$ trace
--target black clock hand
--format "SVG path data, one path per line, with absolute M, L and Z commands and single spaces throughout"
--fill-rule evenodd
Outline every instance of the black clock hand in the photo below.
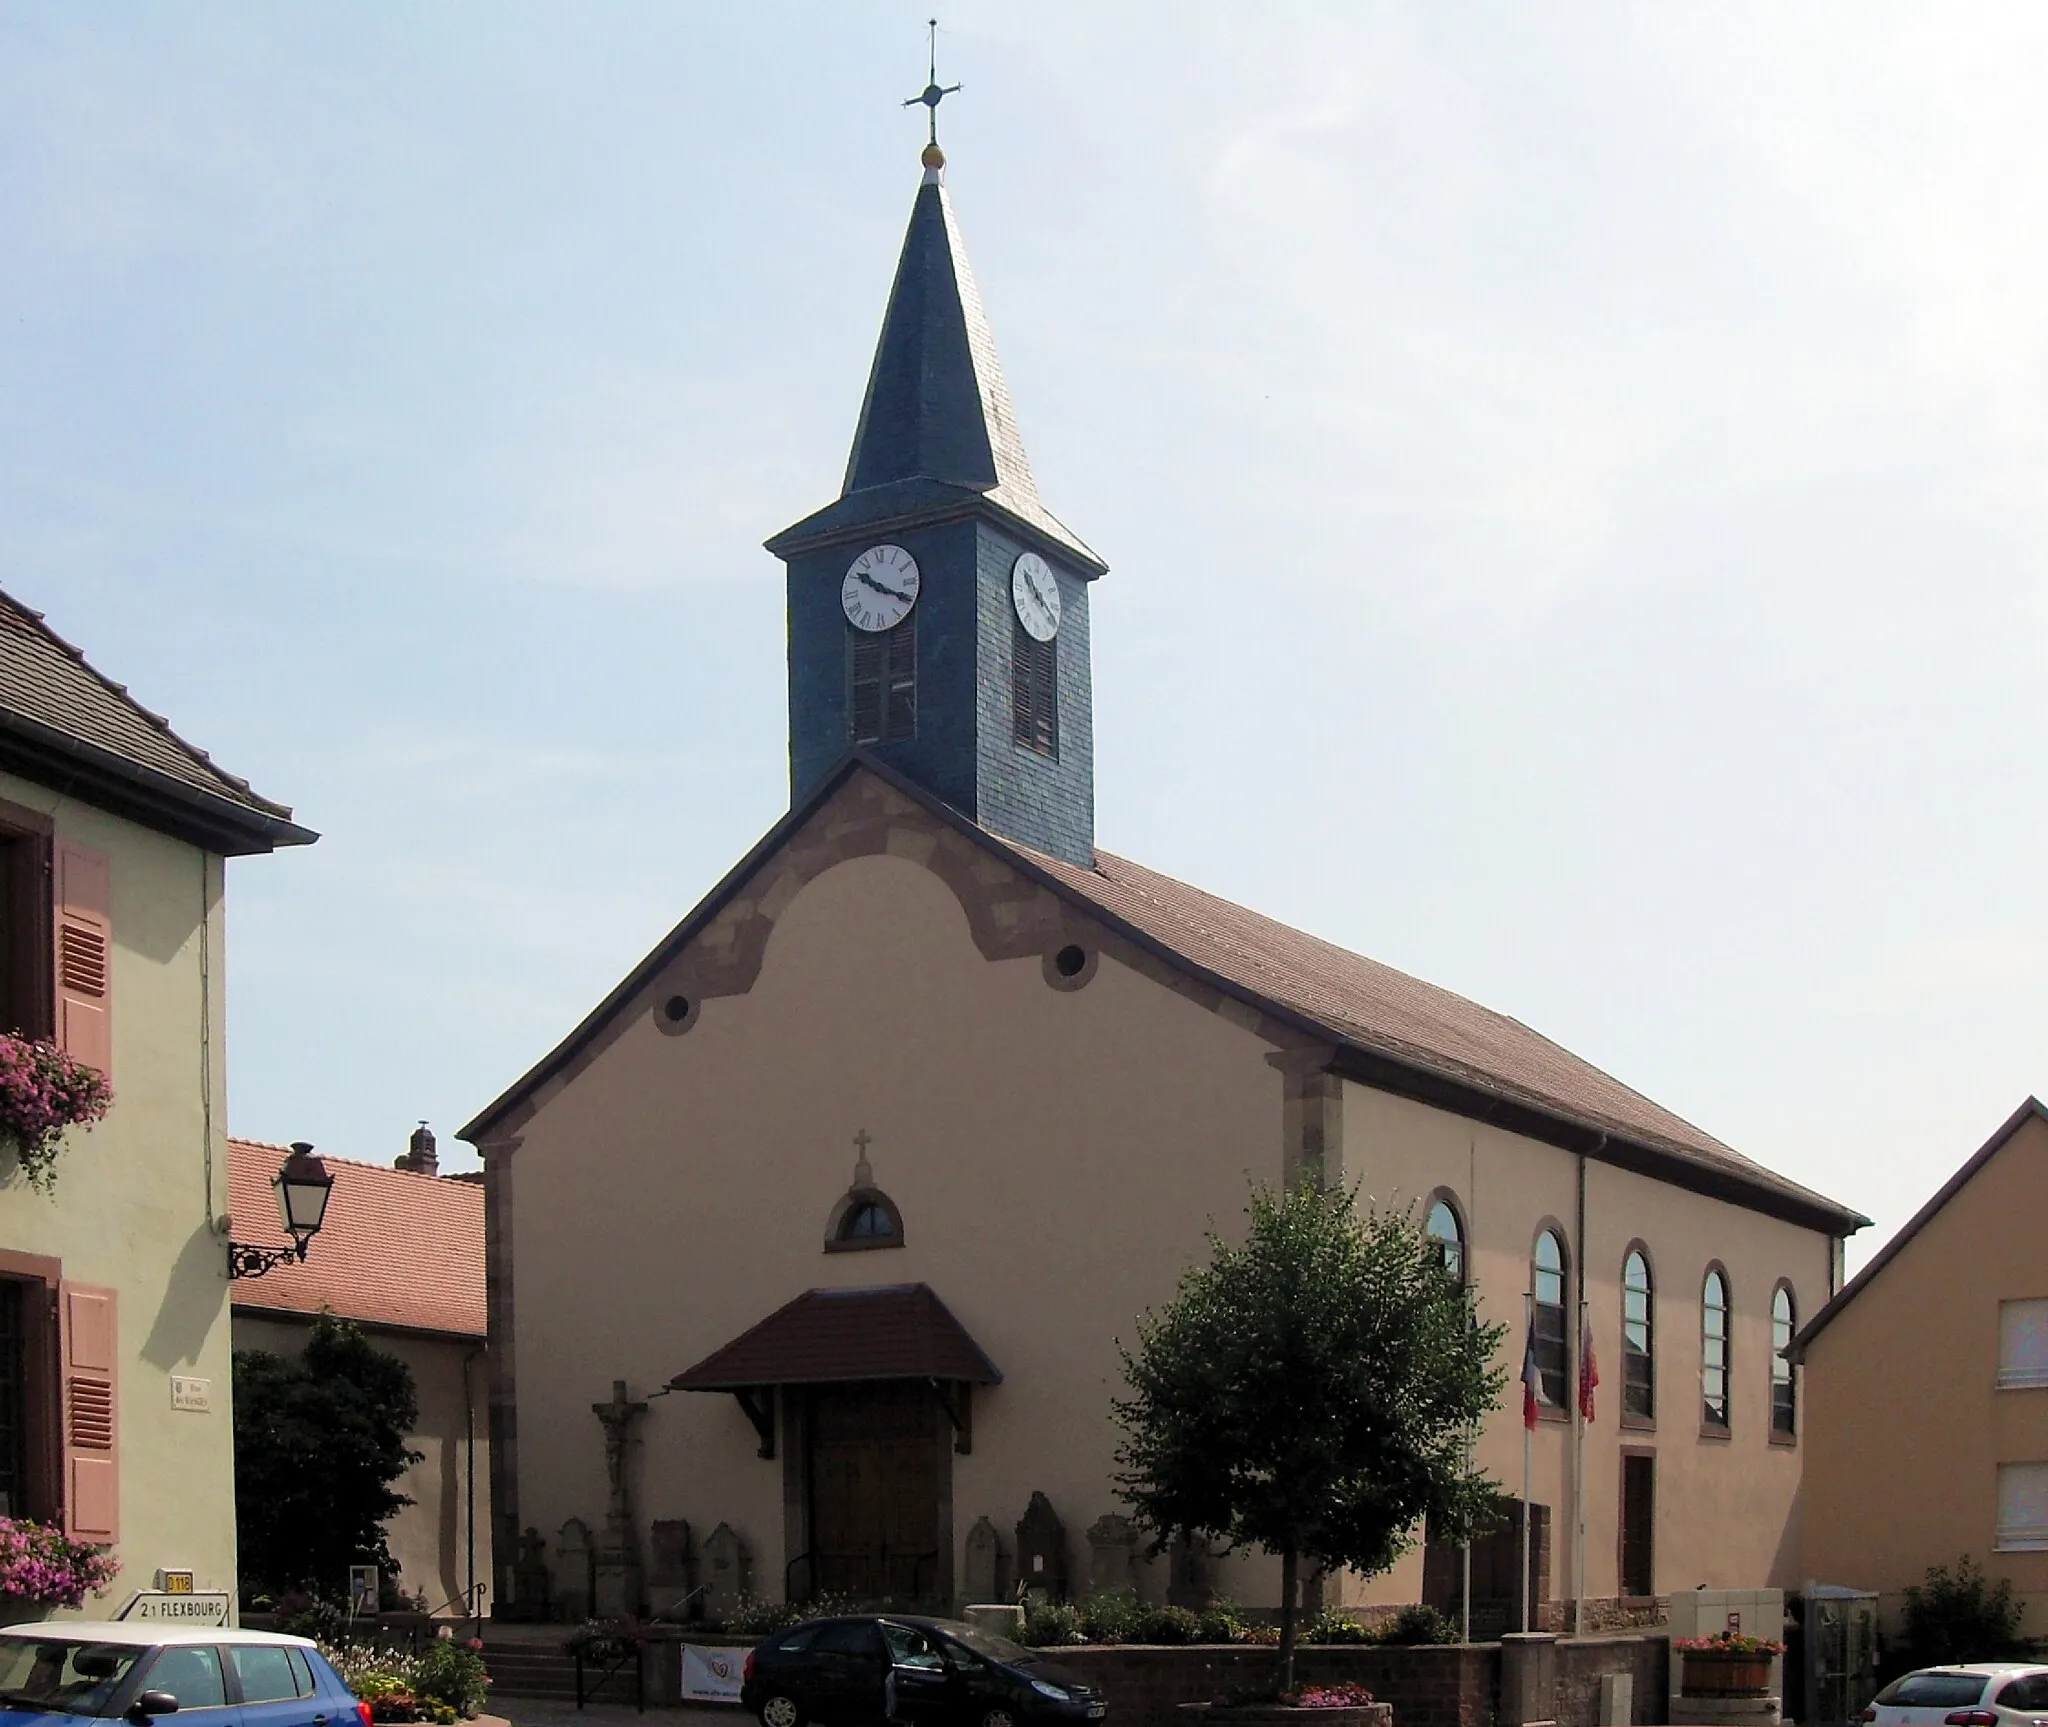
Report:
M 864 572 L 857 572 L 857 579 L 865 585 L 883 595 L 899 601 L 907 605 L 912 603 L 912 595 L 890 588 Z

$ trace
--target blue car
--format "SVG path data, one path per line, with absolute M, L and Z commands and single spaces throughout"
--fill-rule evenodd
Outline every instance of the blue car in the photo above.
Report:
M 58 1621 L 0 1629 L 0 1727 L 52 1727 L 120 1719 L 139 1727 L 168 1714 L 193 1717 L 187 1727 L 372 1727 L 369 1706 L 358 1701 L 314 1645 L 304 1638 L 207 1626 L 173 1626 L 155 1622 Z

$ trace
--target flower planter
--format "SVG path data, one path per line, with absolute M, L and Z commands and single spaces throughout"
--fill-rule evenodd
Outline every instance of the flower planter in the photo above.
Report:
M 53 1603 L 0 1594 L 0 1627 L 40 1621 L 46 1619 L 53 1608 Z
M 1327 1707 L 1302 1707 L 1277 1703 L 1237 1704 L 1184 1703 L 1177 1706 L 1177 1713 L 1192 1727 L 1271 1727 L 1392 1727 L 1393 1711 L 1390 1704 L 1376 1703 Z
M 1771 1654 L 1746 1651 L 1685 1650 L 1680 1652 L 1682 1660 L 1681 1694 L 1702 1697 L 1747 1697 L 1768 1695 L 1773 1659 Z

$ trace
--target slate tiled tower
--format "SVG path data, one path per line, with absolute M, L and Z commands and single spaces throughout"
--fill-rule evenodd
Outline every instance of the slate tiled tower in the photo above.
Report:
M 852 748 L 865 747 L 990 830 L 1085 867 L 1094 859 L 1089 588 L 1107 566 L 1040 501 L 943 178 L 943 157 L 928 149 L 839 499 L 767 542 L 787 566 L 791 798 L 798 801 Z M 898 546 L 915 560 L 920 580 L 915 603 L 884 640 L 855 626 L 842 607 L 841 586 L 863 551 Z M 1013 574 L 1027 553 L 1045 561 L 1061 603 L 1053 639 L 1032 645 L 1013 599 Z M 857 681 L 873 682 L 877 654 L 913 669 L 911 687 L 888 719 L 856 698 Z

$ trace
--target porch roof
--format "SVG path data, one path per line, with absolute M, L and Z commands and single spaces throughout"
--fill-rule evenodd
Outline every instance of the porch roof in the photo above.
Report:
M 668 1382 L 674 1390 L 728 1392 L 775 1385 L 879 1380 L 927 1379 L 984 1384 L 1000 1383 L 1002 1374 L 935 1293 L 923 1283 L 868 1288 L 813 1289 L 802 1294 Z

